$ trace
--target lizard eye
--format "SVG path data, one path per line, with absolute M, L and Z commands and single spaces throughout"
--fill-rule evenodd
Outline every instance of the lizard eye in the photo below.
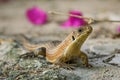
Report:
M 82 32 L 82 29 L 79 29 L 78 32 Z

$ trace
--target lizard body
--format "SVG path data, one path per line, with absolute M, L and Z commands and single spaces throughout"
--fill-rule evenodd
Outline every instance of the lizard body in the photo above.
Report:
M 53 59 L 53 57 L 57 56 L 62 53 L 66 48 L 73 40 L 74 37 L 77 37 L 79 34 L 77 31 L 74 31 L 68 35 L 65 39 L 65 40 L 64 40 L 57 47 L 51 50 L 50 49 L 51 46 L 47 44 L 44 44 L 44 45 L 34 45 L 27 42 L 26 39 L 23 39 L 23 44 L 25 48 L 30 51 L 34 51 L 36 55 L 37 54 L 37 55 L 45 55 L 46 54 L 47 57 L 50 57 L 48 59 L 50 59 L 49 61 L 51 62 L 55 62 L 51 60 Z M 41 50 L 41 46 L 42 48 L 46 48 L 47 50 L 46 51 Z M 47 51 L 47 54 L 46 54 L 46 51 Z M 44 54 L 43 52 L 45 52 Z M 50 59 L 51 58 L 51 59 Z
M 40 49 L 40 51 L 37 51 L 37 54 L 44 55 L 49 62 L 54 63 L 64 63 L 74 58 L 78 58 L 77 57 L 82 59 L 84 65 L 88 67 L 90 66 L 88 63 L 88 58 L 86 54 L 80 50 L 81 47 L 84 42 L 92 31 L 92 27 L 90 26 L 86 26 L 84 27 L 83 27 L 78 31 L 73 32 L 67 36 L 67 38 L 59 44 L 56 48 L 52 49 L 50 49 L 45 46 L 39 46 L 35 45 L 31 46 L 33 45 L 29 46 L 31 45 L 27 46 L 26 44 L 24 45 L 26 49 L 30 50 L 31 51 L 35 51 L 36 49 Z M 42 49 L 45 48 L 44 50 Z
M 82 59 L 84 65 L 88 67 L 90 67 L 92 66 L 88 64 L 88 58 L 86 54 L 80 50 L 81 47 L 89 35 L 92 31 L 92 27 L 91 26 L 87 26 L 85 27 L 84 28 L 84 29 L 78 37 L 71 43 L 69 45 L 63 54 L 62 57 L 59 58 L 59 63 L 61 61 L 62 62 L 66 62 L 72 59 L 73 58 L 77 58 L 77 57 Z

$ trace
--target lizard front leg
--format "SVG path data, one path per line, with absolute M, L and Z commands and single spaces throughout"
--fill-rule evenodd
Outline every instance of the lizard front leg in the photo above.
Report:
M 68 63 L 70 59 L 71 58 L 67 56 L 63 54 L 63 55 L 56 60 L 56 61 L 52 64 L 57 65 L 60 67 L 70 70 L 75 69 L 75 66 L 74 68 L 75 64 L 70 64 Z
M 35 55 L 41 55 L 45 57 L 46 55 L 46 48 L 45 47 L 41 47 L 39 48 L 38 48 L 33 51 Z
M 93 66 L 89 64 L 88 61 L 88 57 L 84 52 L 80 51 L 79 56 L 79 57 L 82 61 L 83 65 L 85 65 L 87 67 L 91 67 Z

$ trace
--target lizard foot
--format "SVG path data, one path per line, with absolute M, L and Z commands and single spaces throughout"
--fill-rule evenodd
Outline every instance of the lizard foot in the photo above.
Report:
M 89 68 L 94 67 L 90 64 L 86 64 L 85 66 Z
M 27 52 L 27 53 L 20 55 L 19 58 L 25 58 L 23 59 L 30 58 L 34 58 L 35 56 L 33 52 Z
M 75 69 L 74 65 L 76 64 L 71 64 L 61 63 L 57 63 L 54 65 L 59 65 L 60 68 L 62 68 L 66 69 L 71 70 Z

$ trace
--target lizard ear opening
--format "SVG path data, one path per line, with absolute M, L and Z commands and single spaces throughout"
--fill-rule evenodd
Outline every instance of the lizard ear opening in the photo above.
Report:
M 72 36 L 72 40 L 75 40 L 75 38 L 76 37 Z

